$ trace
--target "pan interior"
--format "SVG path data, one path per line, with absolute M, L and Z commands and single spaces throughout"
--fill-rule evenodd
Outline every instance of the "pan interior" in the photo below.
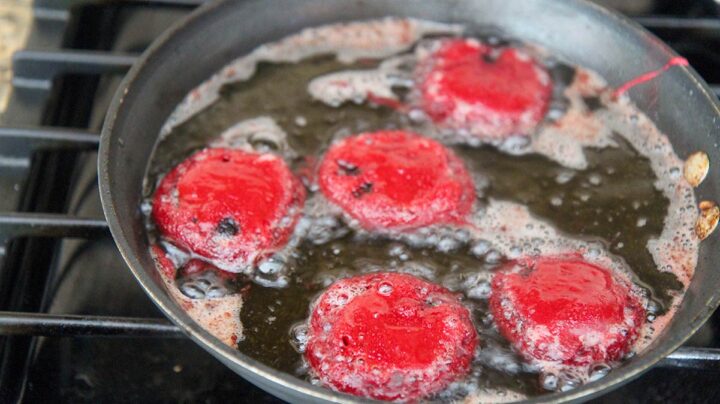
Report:
M 126 82 L 129 86 L 127 93 L 119 95 L 108 117 L 101 154 L 101 176 L 104 206 L 113 232 L 123 253 L 136 275 L 164 310 L 217 355 L 241 374 L 282 396 L 296 398 L 295 394 L 319 394 L 329 398 L 329 392 L 315 390 L 290 378 L 273 376 L 271 371 L 242 355 L 228 350 L 197 327 L 164 294 L 149 256 L 140 210 L 142 179 L 161 126 L 176 104 L 194 87 L 235 57 L 243 55 L 260 43 L 271 41 L 306 26 L 313 26 L 337 21 L 363 19 L 388 15 L 407 16 L 478 26 L 492 26 L 510 36 L 539 43 L 569 60 L 597 70 L 614 84 L 661 65 L 671 56 L 668 50 L 647 35 L 634 31 L 623 22 L 596 9 L 579 3 L 559 4 L 541 1 L 515 2 L 472 1 L 464 2 L 359 2 L 355 3 L 308 1 L 301 4 L 277 2 L 278 8 L 268 2 L 224 3 L 210 7 L 178 30 L 166 44 L 152 49 L 142 65 L 135 67 Z M 671 138 L 678 154 L 683 155 L 698 149 L 706 151 L 714 162 L 719 156 L 712 136 L 717 133 L 716 107 L 692 74 L 680 69 L 669 72 L 663 80 L 633 92 L 632 96 L 642 110 Z M 716 242 L 710 239 L 703 245 L 696 275 L 683 304 L 666 334 L 656 341 L 654 349 L 598 383 L 583 387 L 564 397 L 589 394 L 597 388 L 617 383 L 655 361 L 687 337 L 713 308 L 716 302 L 717 275 L 709 267 Z M 717 168 L 711 167 L 708 180 L 699 190 L 699 196 L 711 198 L 716 191 Z

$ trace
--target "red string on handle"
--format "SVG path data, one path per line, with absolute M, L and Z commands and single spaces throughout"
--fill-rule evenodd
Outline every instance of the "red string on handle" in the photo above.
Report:
M 614 91 L 612 95 L 614 100 L 632 88 L 640 84 L 650 81 L 669 69 L 673 66 L 688 66 L 689 64 L 688 60 L 682 57 L 672 57 L 663 67 L 650 71 L 630 80 L 623 84 Z

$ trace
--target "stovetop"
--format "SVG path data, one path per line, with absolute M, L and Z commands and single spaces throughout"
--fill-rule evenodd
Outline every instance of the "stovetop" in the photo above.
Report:
M 137 284 L 117 251 L 104 222 L 97 189 L 96 150 L 101 123 L 115 89 L 133 61 L 163 30 L 196 7 L 201 0 L 146 0 L 98 2 L 37 0 L 34 5 L 34 24 L 24 49 L 14 54 L 12 92 L 0 121 L 0 245 L 0 336 L 0 382 L 0 402 L 280 402 L 276 398 L 249 384 L 182 335 L 159 312 Z M 685 347 L 636 380 L 594 401 L 599 402 L 717 402 L 720 398 L 720 349 L 720 322 L 718 312 Z M 716 1 L 664 1 L 640 0 L 631 2 L 605 1 L 634 17 L 690 60 L 694 68 L 720 92 L 720 7 Z M 28 0 L 4 0 L 17 5 Z

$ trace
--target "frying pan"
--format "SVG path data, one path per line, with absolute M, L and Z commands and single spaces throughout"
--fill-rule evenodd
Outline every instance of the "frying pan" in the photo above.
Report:
M 223 1 L 203 6 L 167 32 L 149 48 L 125 78 L 114 99 L 105 120 L 99 154 L 99 176 L 102 203 L 107 220 L 121 254 L 146 292 L 165 314 L 201 346 L 244 378 L 278 397 L 292 402 L 353 401 L 359 398 L 330 391 L 277 371 L 225 345 L 194 322 L 167 294 L 151 258 L 140 208 L 143 179 L 161 127 L 171 112 L 187 93 L 232 60 L 248 53 L 258 45 L 279 39 L 307 27 L 343 21 L 399 16 L 465 24 L 468 28 L 492 26 L 511 37 L 540 44 L 569 61 L 596 70 L 614 86 L 663 65 L 676 54 L 655 37 L 633 22 L 586 1 L 519 0 L 252 0 L 248 1 Z M 681 157 L 698 150 L 706 151 L 712 161 L 708 178 L 697 190 L 698 198 L 714 200 L 720 193 L 720 149 L 717 144 L 720 133 L 720 107 L 705 83 L 690 67 L 674 67 L 655 80 L 630 90 L 630 96 L 669 138 Z M 580 401 L 600 394 L 637 376 L 681 345 L 714 311 L 720 299 L 720 272 L 715 264 L 720 261 L 720 238 L 715 235 L 702 242 L 695 276 L 672 323 L 643 354 L 637 356 L 604 378 L 571 391 L 537 397 L 530 401 Z

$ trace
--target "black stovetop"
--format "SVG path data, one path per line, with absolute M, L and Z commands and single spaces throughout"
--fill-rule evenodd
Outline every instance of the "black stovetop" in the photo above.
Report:
M 4 239 L 10 240 L 0 254 L 0 334 L 16 334 L 0 338 L 0 402 L 273 402 L 280 401 L 245 381 L 168 325 L 127 269 L 103 223 L 97 188 L 96 159 L 97 134 L 110 100 L 124 72 L 138 54 L 167 27 L 192 10 L 199 0 L 162 0 L 111 2 L 36 1 L 36 24 L 28 48 L 15 56 L 15 87 L 7 112 L 0 119 L 0 150 L 14 158 L 0 161 L 0 247 Z M 616 3 L 680 52 L 712 84 L 720 85 L 720 6 L 714 1 L 646 1 Z M 599 398 L 596 402 L 719 402 L 720 398 L 720 364 L 720 354 L 714 352 L 698 361 L 682 360 L 682 355 L 666 361 L 633 382 Z M 720 348 L 720 313 L 716 315 L 686 346 Z M 51 314 L 30 317 L 10 312 Z M 124 318 L 151 319 L 134 323 Z

